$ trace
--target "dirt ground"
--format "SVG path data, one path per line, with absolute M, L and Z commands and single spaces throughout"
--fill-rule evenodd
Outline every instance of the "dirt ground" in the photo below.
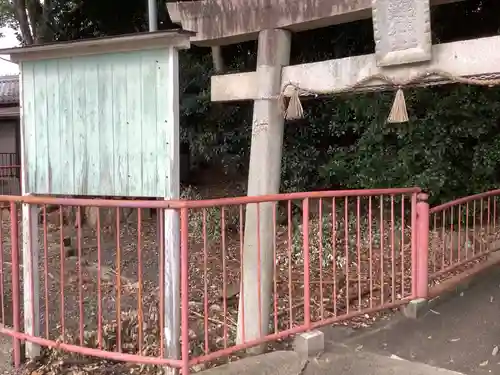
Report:
M 81 247 L 76 245 L 71 256 L 65 256 L 67 249 L 61 242 L 61 228 L 57 225 L 48 226 L 46 232 L 40 225 L 40 329 L 43 337 L 89 347 L 152 356 L 162 356 L 160 317 L 162 313 L 159 295 L 161 254 L 157 242 L 156 219 L 143 212 L 139 226 L 137 217 L 120 226 L 118 241 L 114 230 L 101 230 L 99 239 L 95 229 L 84 226 L 80 234 Z M 362 309 L 397 301 L 410 296 L 411 280 L 411 221 L 408 197 L 405 204 L 390 197 L 371 199 L 311 200 L 310 239 L 311 312 L 313 321 L 360 311 L 359 316 L 336 324 L 348 324 L 354 327 L 371 325 L 383 313 L 361 314 Z M 190 337 L 191 356 L 198 356 L 233 345 L 235 341 L 241 260 L 244 208 L 230 207 L 223 209 L 193 210 L 190 214 L 189 235 Z M 302 323 L 304 310 L 302 233 L 300 204 L 276 204 L 275 243 L 272 250 L 275 261 L 276 278 L 273 288 L 276 299 L 272 309 L 272 330 L 282 330 Z M 468 242 L 469 234 L 458 235 L 452 230 L 435 230 L 431 231 L 430 270 L 440 269 L 461 257 L 467 247 L 474 255 L 482 245 L 498 235 L 495 227 L 474 229 L 473 240 Z M 39 374 L 57 373 L 62 368 L 78 368 L 85 373 L 93 373 L 101 361 L 82 358 L 52 350 L 46 351 L 43 360 L 34 364 Z M 2 323 L 12 326 L 12 315 L 10 223 L 5 216 L 2 225 L 3 250 L 2 269 Z M 236 181 L 224 181 L 219 185 L 183 189 L 184 197 L 192 199 L 240 195 L 245 191 Z M 137 373 L 155 373 L 160 370 L 153 366 L 134 366 L 114 363 L 111 367 Z M 445 272 L 432 282 L 438 282 L 450 274 Z M 276 347 L 285 348 L 289 342 L 285 340 Z M 63 227 L 63 237 L 70 230 Z

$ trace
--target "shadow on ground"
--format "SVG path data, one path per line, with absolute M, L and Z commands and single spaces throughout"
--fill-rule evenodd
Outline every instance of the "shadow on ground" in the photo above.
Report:
M 500 374 L 500 266 L 490 268 L 488 272 L 477 277 L 468 289 L 438 304 L 418 320 L 409 320 L 399 315 L 368 329 L 355 331 L 333 328 L 325 330 L 325 338 L 334 347 L 339 345 L 357 352 L 370 352 L 389 356 L 393 355 L 412 361 L 419 362 L 468 374 Z

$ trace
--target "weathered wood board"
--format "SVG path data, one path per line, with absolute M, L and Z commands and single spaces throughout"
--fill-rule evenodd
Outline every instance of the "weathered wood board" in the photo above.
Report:
M 51 194 L 133 196 L 158 197 L 168 196 L 166 191 L 168 178 L 178 178 L 169 175 L 169 160 L 178 157 L 178 149 L 172 153 L 170 146 L 177 145 L 179 140 L 169 139 L 174 133 L 166 130 L 177 125 L 172 123 L 172 101 L 173 89 L 168 48 L 160 50 L 151 50 L 22 62 L 24 149 L 27 171 L 27 191 L 39 194 Z

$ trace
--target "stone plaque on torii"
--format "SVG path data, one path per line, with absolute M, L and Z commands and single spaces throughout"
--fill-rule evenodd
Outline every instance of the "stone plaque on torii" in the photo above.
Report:
M 430 7 L 429 0 L 400 0 L 396 1 L 388 0 L 372 0 L 372 13 L 377 62 L 379 66 L 390 66 L 427 61 L 431 60 L 431 41 L 430 18 Z
M 213 76 L 211 82 L 211 100 L 220 102 L 229 101 L 254 100 L 254 108 L 248 186 L 248 196 L 279 193 L 284 121 L 281 98 L 288 97 L 371 90 L 393 89 L 409 84 L 439 84 L 455 82 L 487 84 L 486 77 L 500 74 L 500 36 L 437 45 L 431 46 L 430 6 L 453 2 L 458 0 L 204 0 L 194 2 L 172 3 L 167 5 L 172 21 L 181 24 L 184 29 L 197 32 L 190 42 L 202 46 L 220 46 L 259 38 L 256 72 L 230 74 Z M 241 314 L 242 308 L 240 299 L 238 330 L 238 342 L 242 341 L 242 326 L 245 327 L 245 340 L 251 341 L 268 332 L 273 276 L 272 240 L 272 204 L 260 204 L 261 292 L 257 291 L 255 283 L 258 266 L 257 247 L 257 214 L 255 205 L 247 206 L 243 260 L 245 270 L 242 282 L 245 302 L 245 314 Z M 374 54 L 289 66 L 291 32 L 307 30 L 364 19 L 371 17 L 373 21 L 376 50 Z M 261 306 L 263 319 L 260 327 L 253 310 L 257 306 Z

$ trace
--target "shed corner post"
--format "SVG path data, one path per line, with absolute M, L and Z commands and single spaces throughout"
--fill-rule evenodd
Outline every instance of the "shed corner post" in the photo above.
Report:
M 22 203 L 22 250 L 23 272 L 23 288 L 24 310 L 24 330 L 26 334 L 35 337 L 40 337 L 40 293 L 39 262 L 39 246 L 37 220 L 38 214 L 37 206 L 27 203 Z M 27 341 L 25 345 L 26 351 L 26 358 L 30 359 L 34 359 L 40 356 L 41 352 L 40 345 Z M 45 318 L 46 323 L 47 325 L 47 316 Z M 22 194 L 25 196 L 30 194 Z
M 165 209 L 162 219 L 164 223 L 164 318 L 164 324 L 165 356 L 170 359 L 180 360 L 180 327 L 181 323 L 180 308 L 180 290 L 181 286 L 180 263 L 180 222 L 179 211 L 175 209 Z M 166 126 L 166 149 L 167 153 L 165 191 L 164 200 L 178 200 L 180 196 L 179 129 L 179 72 L 178 49 L 170 46 L 167 50 L 168 56 L 168 89 L 168 110 L 164 125 Z M 180 372 L 175 368 L 166 366 L 164 374 L 169 375 L 176 375 Z
M 22 236 L 23 288 L 24 328 L 25 333 L 35 337 L 40 337 L 40 293 L 39 262 L 38 217 L 38 206 L 23 202 L 22 207 Z M 23 72 L 24 64 L 20 62 L 19 86 L 20 128 L 21 184 L 21 193 L 23 197 L 30 196 L 32 191 L 29 182 L 28 170 L 29 160 L 27 156 L 26 141 L 26 131 L 23 113 L 24 111 L 24 103 Z M 32 342 L 27 341 L 25 345 L 25 350 L 26 358 L 31 359 L 39 357 L 41 353 L 41 346 Z M 47 324 L 47 317 L 45 317 L 45 324 Z

